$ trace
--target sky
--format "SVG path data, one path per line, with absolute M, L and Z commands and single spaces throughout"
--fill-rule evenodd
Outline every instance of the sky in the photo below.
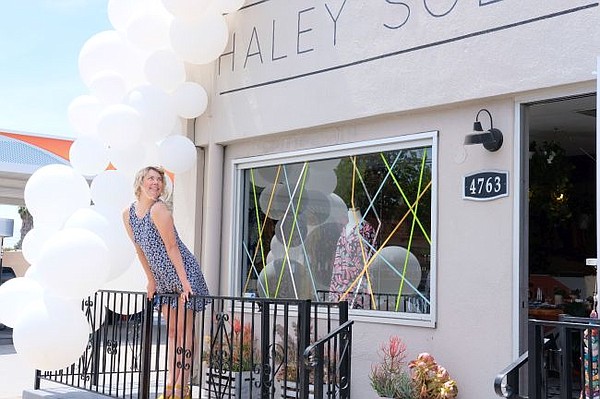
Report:
M 0 0 L 2 11 L 0 19 L 0 130 L 16 131 L 62 137 L 74 137 L 74 133 L 68 121 L 67 114 L 68 105 L 75 97 L 90 92 L 79 77 L 78 64 L 78 56 L 83 45 L 91 36 L 102 31 L 113 29 L 107 17 L 107 8 L 108 0 Z
M 0 18 L 0 130 L 32 133 L 36 134 L 71 138 L 75 135 L 68 121 L 67 112 L 69 103 L 76 97 L 89 92 L 79 76 L 78 65 L 78 56 L 83 45 L 91 36 L 102 31 L 113 29 L 107 17 L 107 8 L 108 0 L 0 0 L 2 11 Z M 16 206 L 4 205 L 0 204 L 0 218 L 12 218 L 15 222 L 13 237 L 4 239 L 4 248 L 10 248 L 18 241 L 21 223 Z

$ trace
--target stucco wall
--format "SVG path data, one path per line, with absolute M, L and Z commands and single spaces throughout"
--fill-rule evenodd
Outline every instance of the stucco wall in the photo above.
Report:
M 208 158 L 216 159 L 204 172 L 204 209 L 219 210 L 204 226 L 203 257 L 211 258 L 210 273 L 220 292 L 228 295 L 231 283 L 232 198 L 231 163 L 234 159 L 428 131 L 438 131 L 437 323 L 435 328 L 413 327 L 390 321 L 352 315 L 355 321 L 353 356 L 353 397 L 375 397 L 366 378 L 378 344 L 392 334 L 402 335 L 412 355 L 428 350 L 457 378 L 462 398 L 494 398 L 493 379 L 511 361 L 516 347 L 514 315 L 518 302 L 513 294 L 516 252 L 514 245 L 515 191 L 520 179 L 515 170 L 514 145 L 520 134 L 514 106 L 525 98 L 550 98 L 543 94 L 544 89 L 592 81 L 600 39 L 599 20 L 597 2 L 578 0 L 509 0 L 396 2 L 376 1 L 363 2 L 311 0 L 292 2 L 273 0 L 264 2 L 248 2 L 248 7 L 229 17 L 232 34 L 229 48 L 219 63 L 189 69 L 190 75 L 210 92 L 211 100 L 207 112 L 195 122 L 195 143 L 206 148 Z M 462 199 L 462 176 L 484 169 L 509 171 L 509 197 L 481 203 Z M 504 132 L 504 146 L 494 154 L 477 145 L 464 147 L 463 140 L 480 108 L 491 110 L 495 126 Z

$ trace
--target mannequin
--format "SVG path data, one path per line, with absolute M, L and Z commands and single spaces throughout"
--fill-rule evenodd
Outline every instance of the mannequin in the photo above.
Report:
M 362 225 L 363 221 L 361 210 L 358 208 L 349 208 L 348 213 L 348 222 L 345 228 L 345 232 L 346 236 L 357 233 L 357 229 Z
M 361 278 L 357 285 L 355 281 L 362 271 L 366 262 L 372 255 L 374 251 L 376 235 L 374 229 L 367 221 L 363 219 L 360 209 L 351 207 L 348 211 L 348 222 L 338 240 L 337 244 L 329 290 L 329 301 L 347 300 L 352 308 L 361 308 L 368 302 L 369 292 L 365 279 Z

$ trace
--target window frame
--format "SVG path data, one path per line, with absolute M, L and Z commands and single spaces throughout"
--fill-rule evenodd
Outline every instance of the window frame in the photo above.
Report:
M 428 131 L 387 138 L 359 141 L 300 150 L 246 157 L 235 158 L 231 160 L 231 177 L 233 198 L 230 211 L 232 216 L 231 225 L 232 238 L 229 247 L 229 273 L 231 277 L 228 286 L 229 292 L 235 295 L 241 289 L 239 277 L 243 250 L 242 241 L 245 215 L 242 209 L 244 202 L 243 182 L 245 170 L 252 168 L 265 167 L 298 162 L 308 162 L 341 157 L 356 156 L 377 152 L 388 151 L 427 146 L 431 146 L 431 176 L 432 180 L 431 193 L 431 245 L 429 283 L 430 293 L 430 313 L 422 314 L 377 310 L 353 309 L 349 310 L 351 316 L 354 320 L 372 322 L 376 319 L 378 322 L 425 327 L 435 327 L 437 318 L 437 238 L 438 202 L 437 198 L 438 176 L 438 131 Z

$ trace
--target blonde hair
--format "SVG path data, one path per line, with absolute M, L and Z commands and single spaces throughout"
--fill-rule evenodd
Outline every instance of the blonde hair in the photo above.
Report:
M 163 188 L 159 198 L 165 200 L 169 197 L 169 193 L 166 180 L 165 179 L 165 172 L 163 168 L 156 166 L 148 166 L 143 168 L 137 172 L 134 181 L 134 193 L 136 198 L 139 199 L 141 188 L 143 181 L 147 174 L 151 171 L 155 171 L 160 175 L 163 182 Z

